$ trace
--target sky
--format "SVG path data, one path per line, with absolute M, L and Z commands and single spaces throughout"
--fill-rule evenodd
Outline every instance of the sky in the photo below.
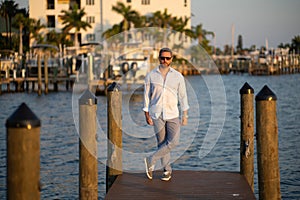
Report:
M 249 48 L 254 44 L 258 49 L 262 46 L 266 46 L 266 40 L 269 48 L 276 48 L 281 43 L 291 43 L 292 38 L 300 34 L 300 0 L 191 0 L 192 25 L 202 24 L 205 30 L 214 32 L 216 36 L 215 41 L 216 46 L 223 49 L 226 44 L 231 45 L 232 37 L 232 26 L 234 26 L 234 46 L 236 46 L 238 35 L 242 36 L 244 48 Z M 28 7 L 28 0 L 15 0 L 15 2 L 19 4 L 19 7 Z M 214 44 L 213 39 L 210 44 Z
M 300 0 L 191 0 L 192 7 L 191 8 L 193 16 L 192 19 L 192 25 L 196 25 L 202 23 L 205 30 L 214 32 L 216 36 L 216 46 L 222 49 L 226 43 L 231 45 L 232 36 L 231 35 L 232 26 L 234 25 L 234 44 L 236 47 L 238 35 L 241 35 L 243 39 L 243 47 L 248 48 L 255 44 L 258 49 L 262 46 L 266 46 L 266 39 L 269 48 L 276 48 L 281 43 L 291 43 L 292 38 L 295 36 L 300 35 Z

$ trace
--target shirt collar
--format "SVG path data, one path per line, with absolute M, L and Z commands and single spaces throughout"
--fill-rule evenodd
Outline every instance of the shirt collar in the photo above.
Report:
M 173 72 L 174 70 L 171 66 L 169 72 Z M 160 73 L 159 69 L 159 65 L 156 69 L 157 72 Z

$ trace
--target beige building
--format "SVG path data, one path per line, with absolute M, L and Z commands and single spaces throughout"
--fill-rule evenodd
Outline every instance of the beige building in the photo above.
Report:
M 42 23 L 47 26 L 47 30 L 43 34 L 47 34 L 47 31 L 54 30 L 59 33 L 63 26 L 60 18 L 62 10 L 69 10 L 71 6 L 75 3 L 79 4 L 79 8 L 84 8 L 86 13 L 85 20 L 91 24 L 93 28 L 89 28 L 85 31 L 81 30 L 78 37 L 81 44 L 85 43 L 100 42 L 102 33 L 113 25 L 118 23 L 122 20 L 122 16 L 112 11 L 112 6 L 117 4 L 118 1 L 122 2 L 126 5 L 130 5 L 133 9 L 137 11 L 142 15 L 147 15 L 160 10 L 162 13 L 165 9 L 174 16 L 183 17 L 191 17 L 191 0 L 33 0 L 29 0 L 29 6 L 30 18 L 40 19 Z M 189 19 L 188 29 L 191 25 L 191 21 Z

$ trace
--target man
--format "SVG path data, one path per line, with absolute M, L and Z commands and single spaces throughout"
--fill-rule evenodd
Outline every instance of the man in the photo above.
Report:
M 162 48 L 159 53 L 159 59 L 160 65 L 146 75 L 144 89 L 144 111 L 147 124 L 154 126 L 154 130 L 156 135 L 158 147 L 157 151 L 152 154 L 151 156 L 144 159 L 146 167 L 146 173 L 149 179 L 152 179 L 152 175 L 154 170 L 155 164 L 158 159 L 161 159 L 162 165 L 164 171 L 161 180 L 167 181 L 171 179 L 172 169 L 170 163 L 170 151 L 179 143 L 180 127 L 182 125 L 186 125 L 188 117 L 187 110 L 189 109 L 184 78 L 181 73 L 170 67 L 173 58 L 172 51 L 168 48 Z M 179 117 L 180 115 L 178 105 L 178 101 L 179 101 L 182 113 L 181 114 L 181 124 Z

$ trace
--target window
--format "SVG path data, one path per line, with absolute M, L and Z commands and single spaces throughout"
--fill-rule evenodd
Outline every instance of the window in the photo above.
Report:
M 94 3 L 95 5 L 94 0 L 86 0 L 86 5 L 94 5 Z
M 187 7 L 187 0 L 184 0 L 184 7 Z
M 53 0 L 47 0 L 47 8 L 48 10 L 53 9 L 55 9 L 55 1 Z
M 74 7 L 76 3 L 78 7 L 78 9 L 82 9 L 81 8 L 80 0 L 69 0 L 69 8 L 71 11 Z
M 88 16 L 86 21 L 89 23 L 95 23 L 95 17 L 93 16 Z
M 131 0 L 127 0 L 127 3 L 131 3 Z
M 87 36 L 87 41 L 91 42 L 89 41 L 95 41 L 95 34 L 87 34 L 86 38 Z
M 55 16 L 53 15 L 48 15 L 47 18 L 47 27 L 50 28 L 55 28 Z
M 142 5 L 150 5 L 150 0 L 142 0 Z

